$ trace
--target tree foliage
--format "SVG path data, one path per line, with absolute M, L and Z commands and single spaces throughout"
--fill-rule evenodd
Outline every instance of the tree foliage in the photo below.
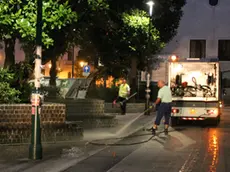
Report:
M 27 51 L 29 50 L 34 51 L 36 34 L 37 5 L 37 1 L 31 0 L 2 0 L 0 4 L 0 40 L 5 41 L 10 39 L 14 41 L 17 37 L 22 42 Z M 77 20 L 77 16 L 76 12 L 72 11 L 68 0 L 64 1 L 58 0 L 59 1 L 53 0 L 43 0 L 43 27 L 42 40 L 44 48 L 48 48 L 54 44 L 54 38 L 51 36 L 54 31 L 60 30 L 65 27 L 71 24 L 72 22 Z M 6 53 L 6 58 L 8 58 L 7 55 Z M 14 44 L 15 42 L 10 43 Z
M 0 4 L 0 20 L 1 38 L 2 40 L 13 37 L 15 35 L 25 41 L 35 44 L 36 32 L 37 7 L 37 2 L 33 0 L 2 0 Z M 72 11 L 67 1 L 63 3 L 59 0 L 60 1 L 50 0 L 43 0 L 43 26 L 42 41 L 45 46 L 48 47 L 53 44 L 53 40 L 49 35 L 53 30 L 62 28 L 69 24 L 73 21 L 77 19 L 77 13 Z
M 87 55 L 94 54 L 93 58 L 100 59 L 104 65 L 108 68 L 107 73 L 121 75 L 117 73 L 118 69 L 131 69 L 131 60 L 136 59 L 137 61 L 137 68 L 142 69 L 146 64 L 148 57 L 154 57 L 153 55 L 160 52 L 166 43 L 171 40 L 176 33 L 182 13 L 182 8 L 185 3 L 185 0 L 155 0 L 154 14 L 151 21 L 149 20 L 148 9 L 146 4 L 139 0 L 128 0 L 124 5 L 124 2 L 120 0 L 113 1 L 103 0 L 94 1 L 93 8 L 88 7 L 84 12 L 84 17 L 79 18 L 78 26 L 81 34 L 84 38 L 80 45 L 82 46 L 81 54 L 85 54 Z M 107 4 L 102 6 L 101 3 Z M 96 7 L 98 2 L 98 8 L 95 8 Z
M 15 89 L 20 91 L 21 93 L 19 96 L 20 101 L 24 103 L 26 103 L 30 102 L 30 97 L 32 90 L 32 86 L 29 82 L 33 77 L 33 66 L 26 62 L 20 62 L 14 65 L 10 66 L 9 71 L 14 77 L 11 82 L 10 86 L 12 87 L 10 88 L 15 88 Z
M 14 88 L 12 88 L 10 84 L 13 82 L 14 78 L 14 74 L 10 73 L 7 69 L 0 68 L 0 98 L 0 102 L 3 103 L 11 103 L 18 102 L 20 101 L 19 96 L 21 94 L 20 91 L 19 91 Z
M 68 3 L 68 1 L 61 3 L 61 1 L 49 0 L 43 0 L 43 13 L 42 17 L 43 23 L 42 31 L 43 29 L 42 36 L 42 41 L 45 47 L 48 48 L 54 44 L 54 41 L 52 37 L 51 38 L 51 33 L 55 30 L 60 30 L 67 25 L 72 23 L 73 21 L 77 20 L 77 16 L 76 12 L 73 12 Z M 17 18 L 15 26 L 17 31 L 18 31 L 21 36 L 22 40 L 28 42 L 36 44 L 35 43 L 36 33 L 37 5 L 36 1 L 32 0 L 27 0 L 27 3 L 20 8 L 17 13 L 19 17 Z

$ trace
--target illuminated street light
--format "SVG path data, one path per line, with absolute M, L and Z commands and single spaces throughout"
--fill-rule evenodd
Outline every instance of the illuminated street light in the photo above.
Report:
M 155 3 L 154 2 L 150 0 L 151 1 L 149 1 L 146 3 L 149 7 L 150 8 L 149 11 L 149 15 L 152 16 L 153 8 L 153 7 Z
M 79 63 L 82 68 L 85 64 L 85 62 L 82 61 L 80 62 Z

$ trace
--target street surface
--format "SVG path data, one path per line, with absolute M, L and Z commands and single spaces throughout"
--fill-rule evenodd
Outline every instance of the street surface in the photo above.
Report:
M 225 109 L 222 118 L 220 125 L 218 127 L 210 126 L 202 126 L 201 123 L 186 123 L 175 128 L 171 128 L 168 136 L 167 137 L 162 133 L 163 127 L 159 128 L 157 137 L 152 137 L 150 132 L 144 131 L 139 131 L 132 135 L 134 136 L 119 141 L 114 145 L 105 147 L 103 144 L 108 144 L 110 140 L 105 140 L 94 142 L 100 146 L 105 148 L 93 155 L 79 162 L 75 165 L 64 171 L 67 172 L 74 172 L 78 171 L 83 172 L 167 172 L 226 172 L 230 171 L 230 152 L 230 109 Z M 139 145 L 138 142 L 145 142 Z

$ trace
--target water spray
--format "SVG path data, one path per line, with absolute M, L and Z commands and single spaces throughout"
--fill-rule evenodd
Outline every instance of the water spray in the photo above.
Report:
M 95 140 L 87 142 L 86 145 L 90 144 L 94 145 L 103 146 L 124 146 L 140 144 L 148 142 L 153 138 L 156 137 L 151 134 L 147 134 L 147 135 L 151 135 L 152 136 L 148 139 L 140 142 L 130 143 L 123 144 L 115 143 L 105 143 L 106 140 L 121 140 L 127 138 L 137 137 L 140 136 L 144 136 L 143 133 L 142 135 L 138 135 L 134 136 L 135 135 L 120 137 L 110 138 Z M 155 109 L 155 107 L 156 106 L 152 105 L 147 109 L 141 113 L 135 118 L 127 124 L 122 128 L 116 132 L 115 136 L 121 134 L 123 132 L 132 124 L 142 116 L 148 111 L 153 110 L 151 109 Z M 100 141 L 105 142 L 103 143 L 95 143 L 97 142 Z

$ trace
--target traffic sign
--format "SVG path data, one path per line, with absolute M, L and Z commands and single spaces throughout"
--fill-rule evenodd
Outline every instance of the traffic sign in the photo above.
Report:
M 90 67 L 91 66 L 87 65 L 83 67 L 83 72 L 88 73 L 90 72 Z

